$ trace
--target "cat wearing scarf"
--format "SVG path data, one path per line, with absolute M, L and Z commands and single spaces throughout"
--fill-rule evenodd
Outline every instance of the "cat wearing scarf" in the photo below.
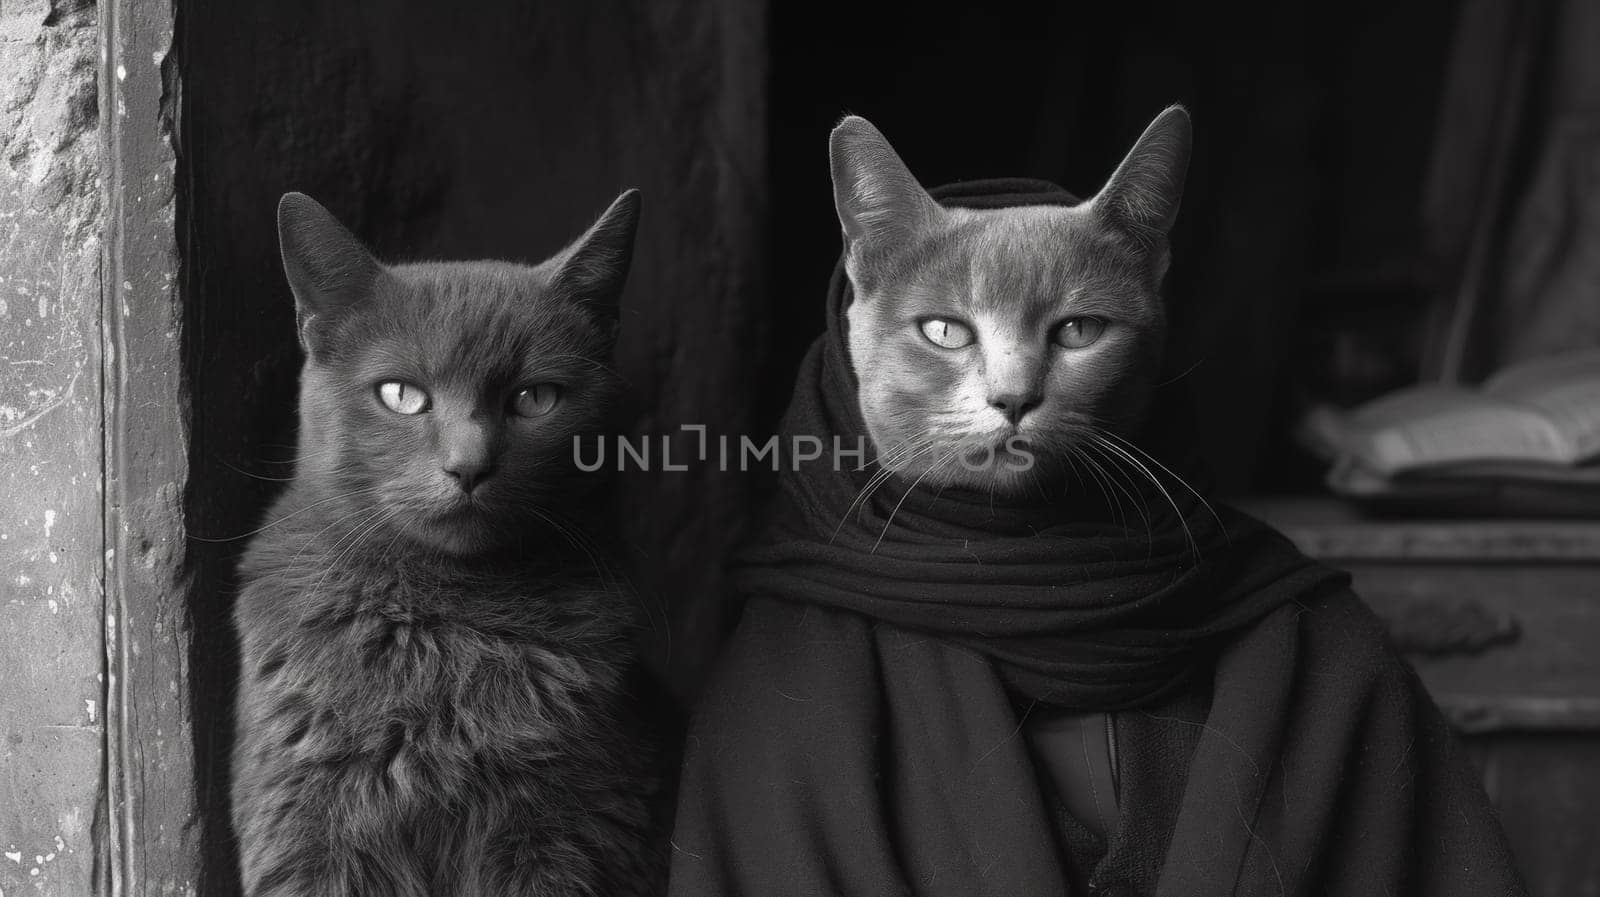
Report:
M 245 894 L 254 897 L 441 897 L 448 895 L 642 895 L 655 893 L 664 867 L 651 834 L 652 746 L 627 705 L 632 601 L 602 564 L 589 517 L 599 479 L 575 472 L 570 460 L 574 436 L 603 433 L 620 386 L 609 362 L 639 208 L 638 191 L 627 191 L 573 244 L 536 267 L 495 261 L 382 265 L 320 205 L 300 194 L 285 195 L 278 211 L 282 253 L 306 358 L 301 381 L 299 451 L 293 478 L 243 559 L 236 622 L 242 645 L 232 799 Z
M 861 117 L 846 117 L 832 133 L 829 159 L 845 248 L 828 293 L 827 329 L 802 362 L 781 445 L 809 436 L 827 446 L 869 440 L 874 464 L 785 463 L 769 519 L 737 560 L 734 579 L 744 598 L 742 617 L 694 714 L 681 780 L 669 892 L 676 897 L 917 894 L 921 897 L 1300 895 L 1470 897 L 1524 893 L 1492 808 L 1436 707 L 1342 573 L 1312 562 L 1268 526 L 1201 496 L 1187 408 L 1159 384 L 1166 324 L 1161 288 L 1187 167 L 1191 121 L 1175 106 L 1155 118 L 1097 195 L 1083 201 L 1050 183 L 1010 178 L 924 190 L 880 132 Z

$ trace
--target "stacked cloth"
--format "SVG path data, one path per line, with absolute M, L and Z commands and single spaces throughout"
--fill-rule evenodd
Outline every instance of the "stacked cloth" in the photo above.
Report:
M 1027 897 L 1072 894 L 1085 878 L 1098 893 L 1191 897 L 1226 895 L 1523 895 L 1493 808 L 1437 709 L 1342 574 L 1308 560 L 1275 531 L 1244 514 L 1210 506 L 1173 480 L 1120 517 L 1106 501 L 1015 502 L 891 481 L 859 502 L 871 472 L 825 459 L 786 467 L 771 517 L 739 563 L 735 579 L 746 600 L 742 618 L 696 711 L 686 747 L 669 890 L 674 897 L 888 895 Z M 1086 876 L 1070 874 L 1083 855 L 1064 834 L 1050 788 L 1020 734 L 1029 707 L 1109 713 L 1130 724 L 1119 748 L 1123 798 L 1108 849 L 1090 857 Z M 830 287 L 827 331 L 806 355 L 783 427 L 786 445 L 801 434 L 852 447 L 864 432 L 843 331 L 850 289 L 840 267 Z M 981 208 L 1077 202 L 1054 185 L 1029 180 L 957 185 L 934 193 L 945 204 Z M 1158 397 L 1145 448 L 1185 443 L 1163 432 L 1184 417 Z

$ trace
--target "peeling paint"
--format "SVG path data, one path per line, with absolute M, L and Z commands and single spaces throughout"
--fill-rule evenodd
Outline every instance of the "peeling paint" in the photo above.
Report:
M 58 850 L 65 850 L 65 844 L 64 840 L 81 839 L 87 830 L 84 809 L 79 806 L 74 806 L 60 815 L 58 822 L 61 834 L 57 839 Z

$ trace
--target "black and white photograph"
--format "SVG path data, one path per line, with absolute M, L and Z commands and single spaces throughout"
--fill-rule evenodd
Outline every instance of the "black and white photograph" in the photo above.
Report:
M 1600 897 L 1600 3 L 1593 0 L 915 4 L 870 0 L 0 0 L 0 897 Z

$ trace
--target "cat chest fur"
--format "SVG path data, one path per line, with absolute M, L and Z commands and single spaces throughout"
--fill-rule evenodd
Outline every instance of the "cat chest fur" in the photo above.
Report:
M 431 798 L 495 787 L 500 772 L 509 775 L 561 763 L 563 752 L 593 728 L 595 715 L 615 689 L 618 672 L 595 648 L 614 641 L 605 615 L 573 612 L 590 602 L 509 584 L 451 583 L 419 576 L 405 582 L 403 570 L 334 569 L 308 583 L 289 573 L 257 579 L 241 597 L 240 616 L 259 617 L 248 625 L 241 685 L 242 717 L 253 722 L 253 762 L 344 770 L 352 788 L 384 788 L 391 800 L 432 803 Z

